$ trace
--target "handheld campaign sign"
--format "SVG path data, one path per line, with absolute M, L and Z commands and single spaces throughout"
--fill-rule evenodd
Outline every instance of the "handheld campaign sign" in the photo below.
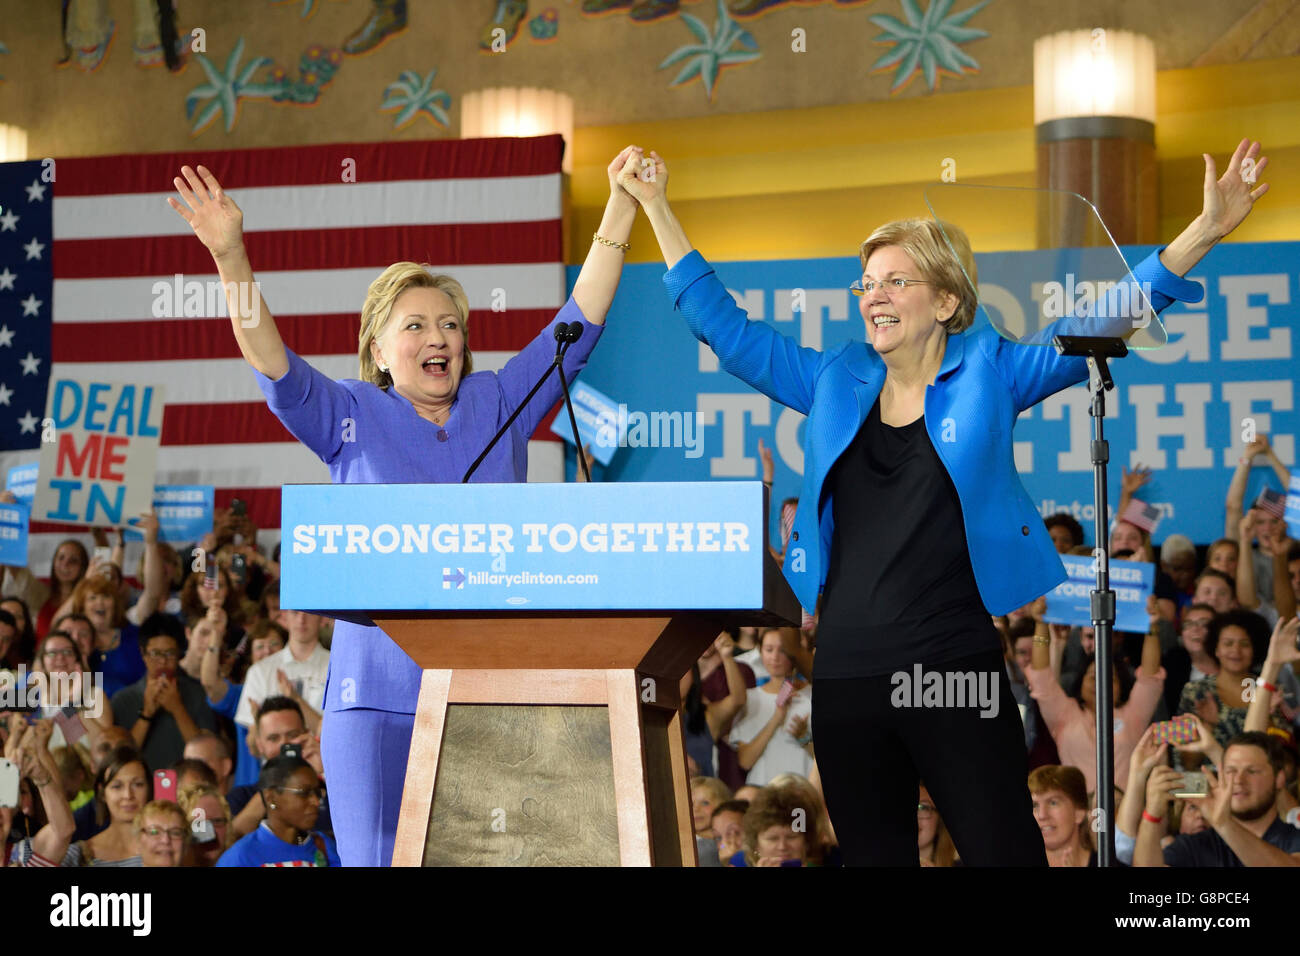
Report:
M 33 515 L 35 520 L 63 523 L 121 526 L 150 508 L 164 402 L 162 386 L 105 382 L 64 376 L 51 381 L 41 449 Z
M 1149 619 L 1146 610 L 1146 602 L 1153 589 L 1155 568 L 1152 563 L 1112 560 L 1109 565 L 1111 589 L 1116 593 L 1116 611 L 1114 630 L 1131 633 L 1145 633 L 1148 629 Z M 1088 626 L 1092 625 L 1090 595 L 1095 585 L 1094 558 L 1074 555 L 1062 555 L 1061 559 L 1070 578 L 1047 595 L 1047 609 L 1044 618 L 1047 622 L 1075 626 Z
M 9 469 L 6 482 L 6 489 L 12 492 L 18 501 L 30 506 L 34 497 L 38 471 L 38 464 L 34 463 L 27 465 L 16 466 Z
M 628 483 L 601 484 L 285 485 L 282 498 L 282 606 L 293 609 L 351 611 L 417 610 L 690 609 L 743 610 L 763 608 L 763 486 L 758 482 Z
M 28 560 L 28 527 L 30 511 L 26 504 L 0 504 L 0 566 L 26 567 Z
M 1288 534 L 1292 539 L 1300 539 L 1300 475 L 1292 475 L 1290 479 L 1288 493 L 1286 497 L 1284 513 Z
M 551 428 L 552 432 L 569 443 L 580 447 L 589 445 L 595 459 L 605 466 L 609 465 L 615 450 L 623 445 L 626 432 L 626 421 L 619 422 L 619 405 L 607 396 L 582 382 L 578 382 L 572 387 L 571 394 L 580 440 L 575 442 L 568 416 L 563 410 L 555 416 Z
M 159 485 L 154 488 L 153 499 L 154 510 L 159 520 L 159 541 L 185 544 L 199 541 L 206 534 L 212 531 L 214 507 L 214 485 Z M 143 534 L 136 527 L 125 529 L 128 538 L 142 538 Z

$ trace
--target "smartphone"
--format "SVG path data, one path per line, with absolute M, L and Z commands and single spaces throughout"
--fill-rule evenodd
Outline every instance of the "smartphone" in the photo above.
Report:
M 298 743 L 286 743 L 281 746 L 280 753 L 280 757 L 293 757 L 298 759 L 302 759 L 302 746 Z
M 1170 720 L 1157 723 L 1154 737 L 1155 743 L 1163 743 L 1167 742 L 1176 745 L 1190 743 L 1198 739 L 1198 732 L 1195 722 L 1190 715 L 1181 715 Z
M 1206 798 L 1208 794 L 1208 786 L 1205 774 L 1201 772 L 1183 772 L 1181 785 L 1173 792 L 1173 796 L 1177 798 L 1189 799 Z
M 172 802 L 177 802 L 177 772 L 173 770 L 160 770 L 155 772 L 154 777 L 153 799 Z
M 242 500 L 236 498 L 231 501 L 230 511 L 233 516 L 242 517 L 246 514 L 246 505 Z
M 97 564 L 102 563 L 106 564 L 111 561 L 112 549 L 107 546 L 99 546 L 94 549 L 93 556 L 93 561 Z
M 776 696 L 776 703 L 777 707 L 785 706 L 790 699 L 794 692 L 794 684 L 792 680 L 787 678 L 778 692 Z
M 205 556 L 205 565 L 203 587 L 209 590 L 216 590 L 218 586 L 218 567 L 215 554 L 211 552 L 207 552 Z
M 234 554 L 231 559 L 231 567 L 230 572 L 235 584 L 236 588 L 242 588 L 246 581 L 247 572 L 245 555 L 240 554 Z
M 0 756 L 0 807 L 16 808 L 19 804 L 19 789 L 20 773 L 18 765 Z

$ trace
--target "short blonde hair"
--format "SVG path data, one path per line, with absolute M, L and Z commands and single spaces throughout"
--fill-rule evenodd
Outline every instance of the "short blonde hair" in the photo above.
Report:
M 888 223 L 878 227 L 860 246 L 860 257 L 864 273 L 870 256 L 878 249 L 894 245 L 909 255 L 919 270 L 923 279 L 933 284 L 936 292 L 953 294 L 958 300 L 958 306 L 952 317 L 943 323 L 948 334 L 962 333 L 972 326 L 978 301 L 975 286 L 978 282 L 977 272 L 968 238 L 963 230 L 951 224 L 927 219 L 906 219 Z
M 395 263 L 383 271 L 370 285 L 362 308 L 359 342 L 360 379 L 384 389 L 392 385 L 391 375 L 379 369 L 371 353 L 371 344 L 381 337 L 389 322 L 395 301 L 405 291 L 415 288 L 429 288 L 441 291 L 447 295 L 457 312 L 462 333 L 465 337 L 463 376 L 472 373 L 472 354 L 468 345 L 468 325 L 469 305 L 467 296 L 461 284 L 450 276 L 433 274 L 423 265 L 408 261 Z
M 177 820 L 185 831 L 185 840 L 188 844 L 190 837 L 190 833 L 185 813 L 175 802 L 160 800 L 153 800 L 145 805 L 137 814 L 133 821 L 133 829 L 138 832 L 142 831 L 146 820 L 150 815 L 161 816 L 170 816 Z

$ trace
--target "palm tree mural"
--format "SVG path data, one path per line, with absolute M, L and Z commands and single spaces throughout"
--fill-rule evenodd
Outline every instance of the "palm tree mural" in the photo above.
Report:
M 680 86 L 698 77 L 702 80 L 708 100 L 712 101 L 717 80 L 723 68 L 753 61 L 760 57 L 755 39 L 732 19 L 723 0 L 716 0 L 717 19 L 712 30 L 697 17 L 683 11 L 678 15 L 695 36 L 698 42 L 678 47 L 657 67 L 661 70 L 685 61 L 685 65 L 669 85 Z M 742 49 L 732 49 L 738 42 Z

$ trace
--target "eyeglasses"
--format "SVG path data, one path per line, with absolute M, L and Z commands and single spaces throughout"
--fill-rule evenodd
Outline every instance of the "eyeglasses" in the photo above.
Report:
M 878 289 L 883 290 L 887 295 L 899 291 L 904 291 L 909 285 L 924 284 L 934 284 L 926 280 L 915 280 L 896 277 L 885 280 L 857 280 L 852 283 L 849 288 L 854 295 L 860 296 L 872 294 Z
M 76 649 L 57 649 L 53 648 L 44 650 L 43 655 L 46 658 L 76 658 L 77 654 Z
M 1198 630 L 1208 630 L 1208 621 L 1186 620 L 1182 623 L 1182 629 L 1187 630 L 1191 629 Z
M 323 800 L 326 792 L 324 787 L 308 788 L 296 788 L 280 787 L 276 789 L 281 792 L 292 793 L 306 798 L 312 796 L 316 797 Z
M 174 650 L 161 651 L 159 650 L 149 650 L 145 656 L 153 660 L 160 661 L 173 661 L 179 659 L 180 655 L 178 651 Z
M 165 835 L 169 840 L 184 840 L 187 831 L 182 828 L 165 828 L 157 826 L 144 827 L 141 832 L 150 837 L 156 837 Z
M 918 813 L 933 813 L 937 812 L 936 807 L 930 804 L 921 802 L 922 803 L 918 803 L 917 810 Z

